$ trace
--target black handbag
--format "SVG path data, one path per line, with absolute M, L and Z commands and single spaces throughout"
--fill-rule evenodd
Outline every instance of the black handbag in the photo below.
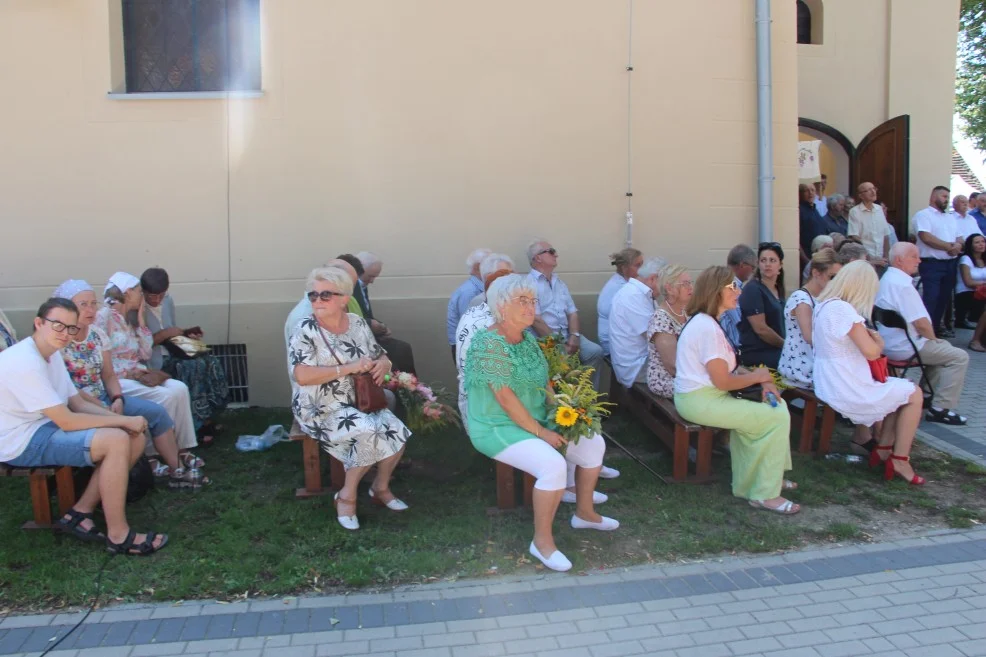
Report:
M 733 390 L 729 394 L 735 398 L 758 402 L 763 401 L 763 389 L 760 383 L 737 390 Z

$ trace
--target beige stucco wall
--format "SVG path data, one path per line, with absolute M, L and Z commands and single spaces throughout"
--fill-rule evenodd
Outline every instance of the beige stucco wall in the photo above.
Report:
M 824 9 L 824 36 L 822 45 L 798 45 L 799 91 L 800 117 L 822 122 L 842 132 L 854 144 L 858 144 L 871 130 L 890 118 L 905 114 L 910 115 L 910 180 L 909 211 L 911 215 L 926 206 L 931 188 L 936 185 L 947 185 L 951 167 L 951 149 L 957 30 L 960 0 L 822 0 Z
M 6 0 L 0 4 L 0 55 L 13 65 L 0 70 L 3 85 L 0 212 L 6 228 L 0 247 L 0 304 L 23 331 L 31 310 L 65 277 L 82 277 L 101 284 L 117 268 L 139 274 L 146 266 L 161 265 L 170 271 L 181 323 L 202 325 L 211 341 L 248 343 L 253 404 L 284 404 L 287 392 L 281 329 L 309 268 L 342 251 L 375 250 L 387 264 L 373 291 L 376 313 L 415 346 L 420 371 L 426 378 L 452 380 L 444 327 L 447 296 L 464 278 L 463 258 L 476 245 L 503 250 L 522 263 L 525 244 L 537 235 L 549 238 L 561 250 L 561 270 L 578 298 L 588 333 L 594 333 L 595 295 L 609 273 L 606 254 L 623 245 L 627 178 L 627 3 L 590 0 L 497 1 L 267 0 L 263 4 L 263 97 L 237 100 L 114 100 L 107 96 L 121 78 L 117 0 Z M 682 3 L 635 3 L 632 25 L 634 245 L 697 269 L 722 261 L 733 243 L 756 241 L 756 101 L 753 2 L 694 0 Z M 796 185 L 797 89 L 793 3 L 777 0 L 774 10 L 776 236 L 795 253 L 795 198 L 786 191 Z M 227 336 L 227 290 L 231 290 L 231 334 Z

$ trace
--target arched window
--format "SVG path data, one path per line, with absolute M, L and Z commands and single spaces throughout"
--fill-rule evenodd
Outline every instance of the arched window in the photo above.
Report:
M 797 0 L 797 44 L 812 44 L 812 14 L 810 9 L 804 0 Z

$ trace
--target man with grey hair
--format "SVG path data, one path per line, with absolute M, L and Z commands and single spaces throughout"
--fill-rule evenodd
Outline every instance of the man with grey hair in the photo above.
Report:
M 599 345 L 584 337 L 580 332 L 580 324 L 577 308 L 566 284 L 554 273 L 558 262 L 558 253 L 548 241 L 536 240 L 529 245 L 527 253 L 531 268 L 528 275 L 532 286 L 537 292 L 536 318 L 532 328 L 539 337 L 559 333 L 565 341 L 565 348 L 569 354 L 578 353 L 582 363 L 595 369 L 591 381 L 598 390 L 603 362 L 603 350 Z
M 649 258 L 641 265 L 635 278 L 631 278 L 615 295 L 610 315 L 610 342 L 612 367 L 617 380 L 626 388 L 632 387 L 635 382 L 646 381 L 648 350 L 647 329 L 655 310 L 655 300 L 660 294 L 660 271 L 667 263 L 661 258 Z
M 480 262 L 491 253 L 490 249 L 480 248 L 471 252 L 465 262 L 470 274 L 469 278 L 456 289 L 451 296 L 447 308 L 447 320 L 446 325 L 448 342 L 454 359 L 455 355 L 455 330 L 462 315 L 468 307 L 471 300 L 483 291 L 483 281 L 480 275 Z
M 739 244 L 731 248 L 727 256 L 727 265 L 734 274 L 734 281 L 740 289 L 750 280 L 756 270 L 757 260 L 756 254 L 752 248 L 745 244 Z M 720 324 L 727 337 L 735 349 L 739 349 L 741 339 L 738 326 L 742 318 L 741 310 L 737 307 L 724 313 L 720 320 Z
M 958 237 L 956 238 L 964 243 L 967 238 L 974 234 L 983 234 L 976 220 L 972 215 L 968 213 L 969 203 L 968 199 L 963 195 L 957 195 L 952 199 L 952 204 Z
M 469 301 L 469 309 L 486 303 L 486 296 L 485 289 L 488 285 L 488 278 L 494 273 L 501 269 L 511 272 L 515 272 L 516 268 L 513 260 L 508 255 L 500 253 L 491 253 L 484 258 L 480 264 L 479 274 L 480 278 L 483 282 L 483 289 Z
M 913 284 L 913 277 L 921 264 L 918 247 L 908 242 L 899 242 L 890 249 L 890 267 L 881 279 L 875 307 L 895 311 L 907 322 L 907 332 L 878 323 L 877 328 L 884 341 L 884 355 L 893 360 L 910 361 L 915 355 L 912 340 L 925 366 L 934 392 L 934 397 L 925 419 L 929 421 L 952 425 L 965 425 L 968 419 L 954 412 L 958 404 L 969 363 L 969 354 L 944 340 L 936 337 L 930 314 Z
M 363 251 L 356 254 L 364 269 L 354 293 L 363 311 L 363 315 L 369 324 L 378 344 L 387 352 L 395 370 L 416 374 L 414 362 L 413 351 L 410 344 L 394 337 L 387 326 L 375 318 L 369 296 L 368 288 L 382 272 L 383 262 L 377 255 L 371 252 Z

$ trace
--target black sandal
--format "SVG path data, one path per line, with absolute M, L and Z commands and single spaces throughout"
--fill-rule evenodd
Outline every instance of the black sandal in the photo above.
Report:
M 131 529 L 123 542 L 118 544 L 113 542 L 107 535 L 105 542 L 108 550 L 112 555 L 141 556 L 148 556 L 164 548 L 168 542 L 168 536 L 165 534 L 161 534 L 163 539 L 160 545 L 155 548 L 154 543 L 159 534 L 151 532 L 147 533 L 144 541 L 138 544 L 134 542 L 137 534 Z
M 93 514 L 80 512 L 71 507 L 55 524 L 54 529 L 59 532 L 69 535 L 86 542 L 102 542 L 107 540 L 106 535 L 97 529 L 94 522 L 92 527 L 87 530 L 81 527 L 81 523 L 87 520 L 93 520 Z M 67 521 L 64 516 L 70 516 Z

